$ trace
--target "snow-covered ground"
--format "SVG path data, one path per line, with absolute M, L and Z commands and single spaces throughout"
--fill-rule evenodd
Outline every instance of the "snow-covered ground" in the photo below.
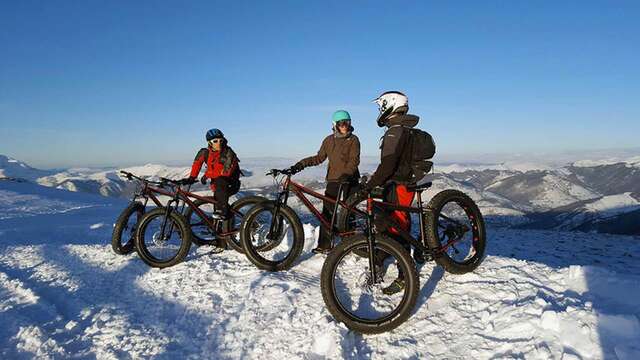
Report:
M 352 332 L 333 320 L 323 304 L 318 281 L 323 257 L 310 253 L 318 229 L 306 223 L 307 244 L 299 263 L 290 271 L 275 274 L 259 271 L 241 255 L 230 250 L 216 255 L 207 247 L 193 249 L 184 263 L 162 270 L 148 268 L 136 255 L 118 256 L 111 251 L 109 243 L 113 222 L 126 201 L 41 187 L 33 184 L 0 181 L 0 212 L 12 215 L 0 218 L 0 358 L 214 358 L 441 358 L 640 359 L 640 260 L 638 238 L 577 233 L 511 230 L 490 227 L 488 254 L 483 264 L 474 273 L 458 276 L 445 273 L 431 262 L 421 267 L 421 292 L 413 316 L 398 329 L 382 335 L 364 336 Z

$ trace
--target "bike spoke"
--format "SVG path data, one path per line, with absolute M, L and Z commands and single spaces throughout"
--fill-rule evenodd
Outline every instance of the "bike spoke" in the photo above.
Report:
M 253 222 L 249 224 L 251 231 L 251 245 L 259 254 L 264 260 L 275 262 L 280 262 L 287 258 L 293 249 L 293 243 L 294 237 L 292 225 L 282 216 L 275 220 L 270 209 L 266 209 L 258 214 Z
M 441 251 L 447 253 L 451 259 L 456 262 L 463 263 L 475 255 L 473 239 L 473 234 L 470 230 L 474 225 L 465 208 L 456 202 L 452 201 L 445 204 L 442 208 L 438 218 L 438 230 L 441 246 Z
M 180 249 L 182 241 L 179 231 L 175 229 L 177 225 L 172 222 L 171 218 L 167 219 L 167 224 L 163 235 L 162 230 L 162 224 L 164 220 L 164 216 L 158 216 L 152 220 L 148 225 L 144 235 L 145 246 L 150 255 L 159 261 L 168 261 L 176 256 Z
M 355 249 L 342 258 L 338 265 L 334 274 L 334 290 L 340 306 L 353 317 L 365 322 L 393 316 L 401 304 L 405 293 L 404 289 L 392 294 L 386 294 L 382 291 L 389 288 L 395 280 L 399 278 L 401 273 L 396 259 L 388 254 L 377 251 L 379 259 L 385 258 L 376 262 L 377 283 L 372 283 L 369 260 L 356 254 Z M 361 247 L 359 251 L 366 251 L 366 247 Z

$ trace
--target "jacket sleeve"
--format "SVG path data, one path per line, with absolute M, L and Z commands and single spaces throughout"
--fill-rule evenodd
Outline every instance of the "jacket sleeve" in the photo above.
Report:
M 201 169 L 202 165 L 206 162 L 208 154 L 208 149 L 204 148 L 203 148 L 198 151 L 191 168 L 190 177 L 194 178 L 197 177 Z
M 350 148 L 348 161 L 346 167 L 348 175 L 355 175 L 358 171 L 358 167 L 360 163 L 360 143 L 358 137 L 353 136 L 353 140 Z
M 321 146 L 318 152 L 315 156 L 311 156 L 303 159 L 297 162 L 305 167 L 313 166 L 316 166 L 320 164 L 326 160 L 327 156 L 327 148 L 328 138 L 325 138 L 323 141 Z
M 390 129 L 384 134 L 381 150 L 381 162 L 367 184 L 367 187 L 371 188 L 382 185 L 392 176 L 398 167 L 405 141 L 403 128 L 398 126 Z

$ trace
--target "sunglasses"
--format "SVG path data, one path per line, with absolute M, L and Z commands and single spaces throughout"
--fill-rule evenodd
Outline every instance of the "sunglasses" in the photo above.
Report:
M 213 144 L 222 143 L 222 139 L 213 139 L 208 141 L 210 142 L 208 143 Z
M 336 126 L 341 127 L 345 126 L 349 126 L 350 124 L 350 122 L 348 121 L 340 121 L 336 123 Z

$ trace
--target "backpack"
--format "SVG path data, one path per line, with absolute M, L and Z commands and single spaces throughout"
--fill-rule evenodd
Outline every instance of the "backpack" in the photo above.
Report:
M 412 182 L 417 182 L 426 176 L 430 171 L 433 165 L 433 162 L 429 161 L 435 155 L 436 149 L 435 143 L 431 135 L 425 131 L 415 128 L 407 128 L 409 135 L 408 148 L 410 151 L 407 160 L 410 165 L 412 178 Z

